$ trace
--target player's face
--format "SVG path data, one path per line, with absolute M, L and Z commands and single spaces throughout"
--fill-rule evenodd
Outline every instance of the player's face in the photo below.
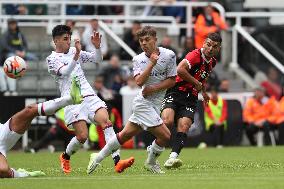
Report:
M 64 52 L 68 52 L 71 44 L 71 35 L 67 34 L 63 34 L 63 35 L 56 37 L 56 40 L 55 38 L 54 42 L 56 46 L 56 49 L 60 51 L 66 53 Z
M 147 55 L 151 55 L 153 51 L 154 52 L 155 51 L 157 47 L 156 46 L 157 38 L 152 36 L 147 35 L 147 36 L 140 37 L 139 40 L 140 45 L 142 49 Z
M 204 43 L 203 46 L 203 51 L 204 55 L 208 58 L 216 57 L 219 53 L 221 48 L 221 44 L 218 42 L 212 41 L 211 39 L 207 38 Z

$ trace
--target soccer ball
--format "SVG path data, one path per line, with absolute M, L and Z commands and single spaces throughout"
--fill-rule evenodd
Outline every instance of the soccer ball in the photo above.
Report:
M 4 63 L 3 67 L 4 71 L 8 77 L 15 79 L 22 77 L 26 71 L 26 64 L 25 60 L 18 56 L 12 56 L 8 58 L 7 58 Z

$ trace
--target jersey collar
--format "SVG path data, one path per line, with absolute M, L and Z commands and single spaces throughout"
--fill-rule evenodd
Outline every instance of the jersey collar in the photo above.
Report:
M 206 63 L 210 63 L 210 60 L 206 59 L 206 58 L 203 52 L 203 48 L 201 48 L 201 55 L 203 59 L 204 59 Z

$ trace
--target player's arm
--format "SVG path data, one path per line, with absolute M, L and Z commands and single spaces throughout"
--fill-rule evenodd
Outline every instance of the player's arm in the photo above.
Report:
M 48 70 L 50 74 L 58 76 L 66 76 L 70 75 L 73 70 L 75 67 L 77 63 L 80 56 L 81 46 L 80 42 L 78 40 L 76 43 L 75 41 L 75 46 L 76 50 L 75 54 L 73 58 L 70 62 L 62 62 L 61 59 L 60 59 L 56 57 L 48 57 L 46 60 L 48 66 Z
M 207 104 L 209 103 L 210 97 L 207 92 L 206 89 L 206 83 L 208 79 L 207 77 L 206 79 L 202 84 L 201 95 L 202 93 L 204 103 Z
M 189 73 L 191 66 L 188 60 L 187 59 L 183 59 L 179 64 L 177 68 L 177 72 L 178 76 L 182 78 L 185 81 L 190 83 L 194 86 L 196 90 L 200 91 L 202 88 L 202 83 L 197 80 Z
M 139 74 L 136 75 L 136 73 L 134 76 L 136 83 L 138 86 L 142 87 L 144 84 L 148 79 L 154 66 L 155 66 L 159 57 L 157 53 L 155 52 L 151 54 L 150 61 L 147 66 L 145 70 Z
M 80 57 L 81 62 L 84 63 L 90 62 L 94 63 L 98 63 L 102 62 L 103 58 L 101 50 L 101 40 L 102 36 L 98 33 L 100 32 L 94 32 L 93 36 L 91 37 L 91 41 L 94 46 L 95 46 L 95 50 L 92 52 L 90 52 L 82 51 Z
M 142 94 L 144 97 L 153 93 L 163 90 L 165 90 L 174 86 L 175 84 L 175 76 L 168 78 L 160 82 L 160 83 L 147 86 L 143 89 Z
M 167 64 L 167 79 L 164 80 L 159 83 L 158 83 L 148 86 L 145 87 L 142 92 L 143 96 L 146 96 L 152 93 L 157 92 L 163 90 L 165 90 L 174 86 L 175 85 L 175 81 L 177 73 L 176 62 L 176 57 L 174 52 L 173 51 L 170 55 L 169 53 L 169 64 Z
M 60 67 L 59 68 L 56 73 L 57 75 L 62 76 L 66 76 L 70 75 L 73 70 L 78 62 L 78 61 L 80 57 L 81 48 L 81 44 L 79 39 L 76 39 L 75 41 L 75 45 L 76 51 L 74 56 L 71 62 L 72 63 L 64 64 Z

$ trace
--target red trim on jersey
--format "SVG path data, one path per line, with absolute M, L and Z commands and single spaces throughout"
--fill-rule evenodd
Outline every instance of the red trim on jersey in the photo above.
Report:
M 14 171 L 10 168 L 9 172 L 8 173 L 8 178 L 14 178 Z
M 43 109 L 43 104 L 42 102 L 41 111 L 41 115 L 45 116 L 43 115 L 45 115 L 44 107 Z
M 11 119 L 10 117 L 9 124 L 9 130 L 12 131 L 11 124 L 12 117 Z
M 64 67 L 66 65 L 63 65 L 58 69 L 56 74 L 60 76 L 62 74 L 59 74 L 60 69 Z

